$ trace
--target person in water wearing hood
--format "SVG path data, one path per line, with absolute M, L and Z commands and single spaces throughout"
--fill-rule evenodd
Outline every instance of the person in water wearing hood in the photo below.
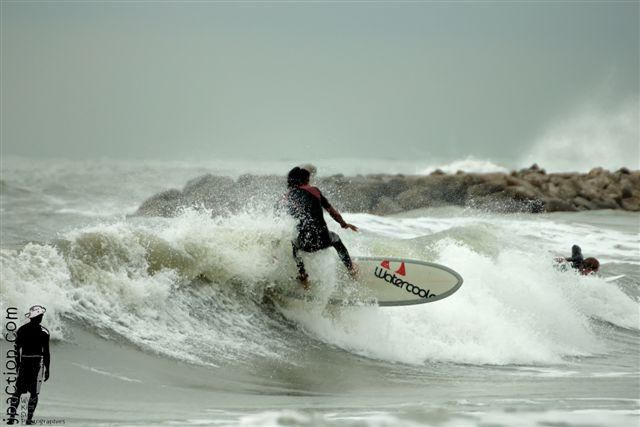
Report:
M 327 211 L 334 220 L 340 224 L 342 228 L 358 231 L 357 227 L 346 222 L 335 208 L 329 202 L 317 187 L 310 186 L 309 182 L 311 174 L 309 170 L 299 167 L 295 167 L 288 173 L 287 182 L 288 190 L 284 197 L 284 201 L 289 213 L 298 221 L 297 228 L 298 234 L 292 243 L 293 249 L 293 255 L 299 271 L 298 278 L 304 288 L 308 288 L 308 278 L 303 261 L 298 251 L 313 252 L 331 247 L 335 248 L 340 259 L 349 271 L 351 275 L 355 277 L 357 270 L 346 248 L 337 234 L 328 230 L 323 214 L 323 209 Z
M 30 322 L 22 326 L 17 330 L 15 344 L 15 354 L 18 373 L 14 392 L 9 399 L 9 407 L 6 414 L 10 415 L 7 424 L 15 424 L 21 395 L 28 392 L 30 395 L 28 403 L 28 411 L 26 424 L 33 424 L 33 417 L 38 401 L 38 396 L 43 378 L 45 382 L 49 379 L 50 371 L 49 332 L 41 323 L 46 309 L 38 304 L 31 307 L 25 317 L 29 318 Z
M 573 245 L 572 248 L 572 253 L 571 257 L 565 258 L 564 257 L 564 261 L 571 263 L 572 268 L 579 270 L 581 269 L 584 263 L 584 258 L 582 254 L 581 249 L 578 245 Z
M 571 267 L 579 272 L 584 275 L 595 273 L 599 270 L 599 262 L 596 258 L 590 257 L 585 259 L 582 254 L 581 248 L 577 245 L 572 245 L 572 253 L 571 257 L 565 258 L 564 257 L 556 259 L 560 262 L 566 262 L 571 263 Z

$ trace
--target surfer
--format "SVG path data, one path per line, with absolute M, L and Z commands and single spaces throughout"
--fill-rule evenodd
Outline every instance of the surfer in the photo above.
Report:
M 572 253 L 571 257 L 564 258 L 564 261 L 571 263 L 572 268 L 579 270 L 581 269 L 584 263 L 584 258 L 582 254 L 581 248 L 577 245 L 573 245 L 572 248 Z
M 334 220 L 340 224 L 342 228 L 358 231 L 357 227 L 346 222 L 339 213 L 322 194 L 318 188 L 309 185 L 311 172 L 305 168 L 295 167 L 288 173 L 287 182 L 288 189 L 284 197 L 284 201 L 289 213 L 298 221 L 297 227 L 298 235 L 292 242 L 294 258 L 298 268 L 298 279 L 304 288 L 308 288 L 308 278 L 303 261 L 300 256 L 299 251 L 314 252 L 333 246 L 336 250 L 340 259 L 354 278 L 358 271 L 346 248 L 337 234 L 328 230 L 323 214 L 324 208 Z
M 28 392 L 30 396 L 28 402 L 28 411 L 26 424 L 33 424 L 33 417 L 38 401 L 38 396 L 43 375 L 44 381 L 48 380 L 50 372 L 49 332 L 41 323 L 46 309 L 38 304 L 31 307 L 25 317 L 29 318 L 30 322 L 20 327 L 16 333 L 15 346 L 15 357 L 18 373 L 14 392 L 9 399 L 9 407 L 7 411 L 9 417 L 7 424 L 15 424 L 21 395 Z
M 579 270 L 582 275 L 589 275 L 595 273 L 597 273 L 599 269 L 599 262 L 596 258 L 590 257 L 585 259 L 582 266 Z
M 584 275 L 588 275 L 597 272 L 599 269 L 599 261 L 595 258 L 591 257 L 584 259 L 580 246 L 576 245 L 572 245 L 572 253 L 571 257 L 564 257 L 556 258 L 556 261 L 560 263 L 570 263 L 572 268 L 578 271 Z

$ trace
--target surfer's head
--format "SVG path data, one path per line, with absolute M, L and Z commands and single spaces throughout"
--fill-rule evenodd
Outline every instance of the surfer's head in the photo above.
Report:
M 35 305 L 31 307 L 30 306 L 29 312 L 28 312 L 24 315 L 31 320 L 30 321 L 36 324 L 40 324 L 43 318 L 43 316 L 46 311 L 46 310 L 43 306 L 39 305 Z
M 299 186 L 304 185 L 309 183 L 310 176 L 310 172 L 307 170 L 299 167 L 295 167 L 289 171 L 287 179 L 287 184 L 288 188 L 294 188 Z
M 595 258 L 591 257 L 585 259 L 581 270 L 582 274 L 586 275 L 597 272 L 599 269 L 599 261 Z

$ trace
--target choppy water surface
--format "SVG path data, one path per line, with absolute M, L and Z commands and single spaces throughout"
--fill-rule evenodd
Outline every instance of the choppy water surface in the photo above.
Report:
M 179 218 L 128 218 L 142 200 L 157 191 L 183 185 L 189 179 L 206 172 L 275 172 L 285 164 L 235 165 L 227 171 L 219 165 L 103 162 L 86 165 L 69 162 L 32 163 L 17 161 L 2 167 L 2 246 L 0 258 L 3 309 L 41 303 L 49 309 L 44 320 L 54 339 L 51 380 L 44 386 L 37 417 L 82 424 L 187 425 L 453 426 L 462 425 L 636 425 L 639 419 L 639 321 L 640 243 L 638 214 L 607 211 L 537 215 L 497 215 L 455 208 L 419 211 L 391 217 L 346 213 L 347 219 L 363 229 L 359 234 L 338 231 L 353 254 L 403 256 L 445 264 L 459 272 L 466 280 L 456 295 L 437 303 L 401 308 L 356 307 L 338 308 L 280 306 L 262 298 L 266 287 L 291 286 L 295 267 L 290 256 L 291 220 L 275 216 L 262 206 L 248 206 L 243 214 L 214 219 L 206 212 L 188 208 Z M 602 262 L 600 277 L 583 277 L 553 269 L 551 258 L 568 254 L 574 242 Z M 318 290 L 341 285 L 341 271 L 334 254 L 328 251 L 307 259 Z M 606 277 L 625 276 L 609 283 Z

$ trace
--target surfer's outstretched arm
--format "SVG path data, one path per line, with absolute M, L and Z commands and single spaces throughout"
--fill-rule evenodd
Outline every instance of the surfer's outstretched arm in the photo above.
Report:
M 327 211 L 334 220 L 339 223 L 342 228 L 348 228 L 352 230 L 357 232 L 359 228 L 352 224 L 347 223 L 342 217 L 340 213 L 332 206 L 330 206 L 326 208 Z

